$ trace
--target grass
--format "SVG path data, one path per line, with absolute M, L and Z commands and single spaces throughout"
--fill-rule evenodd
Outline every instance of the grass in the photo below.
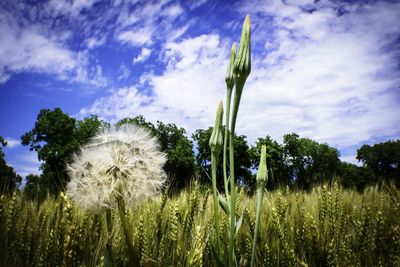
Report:
M 308 193 L 297 191 L 293 192 L 286 188 L 264 194 L 259 233 L 256 250 L 255 266 L 400 266 L 400 192 L 393 187 L 388 186 L 379 191 L 377 187 L 369 187 L 361 194 L 335 186 L 329 187 L 318 187 Z M 72 206 L 69 200 L 62 196 L 55 199 L 49 198 L 41 204 L 26 200 L 17 193 L 10 197 L 0 196 L 0 265 L 5 266 L 103 266 L 107 234 L 105 216 L 89 213 Z M 139 253 L 141 266 L 214 266 L 215 263 L 209 241 L 214 234 L 213 207 L 211 190 L 195 185 L 174 198 L 168 198 L 164 195 L 133 208 L 127 209 L 126 216 L 135 248 Z M 236 239 L 235 253 L 239 266 L 246 266 L 250 264 L 255 223 L 256 199 L 239 190 L 236 211 L 238 217 L 243 213 L 244 220 Z M 114 227 L 111 238 L 111 243 L 113 250 L 113 260 L 117 266 L 126 266 L 129 259 L 118 213 L 113 210 L 112 217 Z M 228 246 L 227 231 L 228 220 L 224 215 L 220 220 L 221 241 L 224 247 Z

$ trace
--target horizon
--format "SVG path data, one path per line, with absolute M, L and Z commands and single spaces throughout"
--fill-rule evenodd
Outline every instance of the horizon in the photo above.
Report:
M 238 1 L 115 1 L 79 0 L 72 3 L 52 0 L 30 4 L 25 1 L 0 4 L 0 90 L 2 119 L 0 133 L 8 143 L 4 150 L 7 162 L 21 176 L 39 172 L 37 154 L 21 144 L 20 136 L 33 128 L 40 109 L 60 107 L 64 112 L 78 119 L 93 115 L 112 123 L 124 118 L 142 115 L 150 122 L 174 123 L 186 129 L 189 138 L 195 129 L 212 127 L 219 99 L 225 101 L 225 76 L 232 42 L 238 43 L 242 24 L 246 14 L 250 15 L 252 22 L 252 71 L 244 88 L 236 129 L 237 135 L 246 135 L 249 146 L 254 144 L 257 138 L 269 135 L 281 145 L 283 135 L 293 132 L 321 143 L 327 143 L 340 151 L 342 161 L 358 164 L 355 158 L 356 150 L 363 144 L 372 144 L 400 138 L 400 109 L 400 66 L 398 62 L 400 55 L 400 2 L 390 1 L 297 1 L 258 1 L 242 3 Z

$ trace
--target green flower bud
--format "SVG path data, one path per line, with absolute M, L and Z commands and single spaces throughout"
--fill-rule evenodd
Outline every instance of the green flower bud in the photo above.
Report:
M 268 179 L 268 174 L 266 158 L 266 146 L 262 144 L 260 162 L 259 167 L 256 178 L 257 184 L 257 186 L 264 186 Z
M 227 74 L 225 78 L 226 84 L 228 89 L 232 90 L 232 89 L 234 86 L 234 77 L 235 79 L 234 72 L 234 67 L 236 55 L 236 43 L 233 43 L 231 50 L 230 57 L 230 61 L 227 70 Z
M 237 56 L 235 60 L 234 69 L 235 77 L 240 84 L 244 84 L 251 70 L 251 58 L 250 43 L 251 23 L 249 15 L 247 15 L 244 22 L 242 30 L 240 42 L 239 49 Z
M 217 111 L 216 116 L 215 125 L 209 141 L 209 145 L 212 153 L 215 153 L 215 155 L 218 155 L 222 148 L 223 144 L 222 124 L 223 112 L 223 108 L 222 101 L 220 101 Z

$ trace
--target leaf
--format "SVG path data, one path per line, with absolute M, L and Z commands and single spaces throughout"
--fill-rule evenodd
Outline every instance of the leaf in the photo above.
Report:
M 229 207 L 225 198 L 219 193 L 218 194 L 218 201 L 221 207 L 224 211 L 226 214 L 227 215 L 229 216 L 230 210 L 229 212 Z
M 235 225 L 235 237 L 236 237 L 239 230 L 243 221 L 243 212 L 242 214 L 236 222 Z
M 225 267 L 225 263 L 221 259 L 219 256 L 213 243 L 210 242 L 211 250 L 213 257 L 215 260 L 217 264 L 217 266 L 221 267 Z

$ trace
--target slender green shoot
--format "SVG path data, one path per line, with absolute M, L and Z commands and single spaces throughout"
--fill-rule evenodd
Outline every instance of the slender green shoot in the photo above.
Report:
M 234 166 L 234 138 L 236 121 L 241 97 L 242 91 L 246 80 L 251 70 L 250 41 L 250 36 L 251 24 L 249 15 L 247 15 L 243 25 L 239 48 L 238 54 L 235 60 L 234 69 L 235 85 L 232 115 L 230 126 L 229 152 L 230 168 L 230 198 L 229 233 L 228 262 L 228 266 L 234 266 L 236 262 L 234 254 L 234 250 L 236 231 L 236 213 L 235 215 L 236 207 L 236 192 Z
M 252 249 L 251 267 L 255 266 L 254 265 L 256 250 L 257 240 L 259 229 L 261 209 L 262 207 L 264 191 L 266 184 L 268 180 L 268 173 L 266 159 L 266 146 L 262 144 L 260 162 L 258 172 L 256 177 L 257 189 L 257 193 L 256 222 L 254 232 L 253 246 Z
M 219 223 L 219 219 L 218 208 L 219 204 L 217 194 L 217 170 L 218 158 L 223 146 L 222 128 L 223 110 L 222 100 L 219 104 L 216 115 L 215 124 L 209 143 L 211 151 L 212 173 L 212 178 L 213 194 L 215 226 L 216 239 L 217 251 L 218 255 L 220 255 L 221 248 L 220 244 Z

